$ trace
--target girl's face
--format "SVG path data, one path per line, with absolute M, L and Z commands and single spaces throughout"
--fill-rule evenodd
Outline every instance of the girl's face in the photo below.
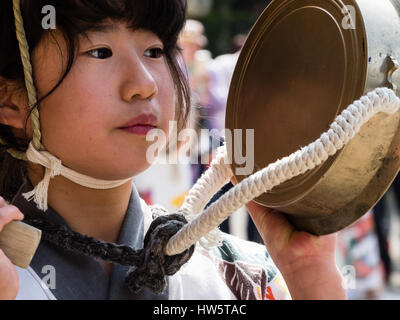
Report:
M 42 144 L 66 166 L 81 173 L 100 179 L 109 180 L 117 180 L 131 177 L 148 168 L 149 164 L 146 159 L 146 152 L 150 142 L 145 141 L 148 124 L 164 131 L 167 137 L 169 121 L 173 120 L 175 115 L 175 98 L 173 81 L 166 59 L 163 54 L 163 44 L 155 34 L 145 30 L 132 31 L 121 23 L 110 23 L 95 31 L 88 32 L 89 39 L 81 37 L 80 41 L 79 52 L 71 70 L 60 86 L 39 105 L 42 137 Z M 67 58 L 61 56 L 59 47 L 52 37 L 47 37 L 35 50 L 32 56 L 35 80 L 39 98 L 45 95 L 56 85 L 66 66 Z M 61 33 L 56 30 L 55 37 L 64 55 L 68 51 Z M 122 129 L 134 121 L 138 125 L 130 129 Z

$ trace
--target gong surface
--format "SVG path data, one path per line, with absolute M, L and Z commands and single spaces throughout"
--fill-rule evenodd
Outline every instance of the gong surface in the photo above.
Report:
M 231 84 L 226 113 L 226 128 L 231 130 L 238 129 L 255 129 L 254 146 L 254 159 L 255 167 L 253 173 L 309 144 L 319 138 L 322 133 L 328 130 L 330 125 L 341 111 L 364 94 L 366 88 L 368 60 L 368 39 L 361 10 L 356 1 L 327 0 L 323 1 L 301 0 L 277 0 L 271 2 L 255 24 L 240 55 Z M 318 234 L 334 232 L 357 220 L 362 215 L 360 207 L 366 212 L 384 194 L 399 169 L 399 118 L 383 118 L 370 122 L 349 145 L 318 168 L 284 183 L 256 199 L 258 203 L 278 209 L 291 215 L 292 222 L 300 228 Z M 355 8 L 354 17 L 355 29 L 344 27 L 347 21 L 343 10 L 348 4 Z M 239 182 L 249 176 L 235 175 L 236 169 L 242 167 L 233 155 L 229 154 L 235 176 Z M 246 150 L 246 141 L 244 137 L 241 141 L 231 141 L 232 149 Z M 356 213 L 347 213 L 354 205 L 358 208 Z

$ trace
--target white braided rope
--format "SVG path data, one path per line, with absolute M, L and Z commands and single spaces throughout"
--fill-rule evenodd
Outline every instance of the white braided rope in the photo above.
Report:
M 346 145 L 359 131 L 362 125 L 369 121 L 374 115 L 381 112 L 393 114 L 400 110 L 400 100 L 392 90 L 387 88 L 378 88 L 356 101 L 341 113 L 331 125 L 329 130 L 314 142 L 289 156 L 277 161 L 247 178 L 226 193 L 216 202 L 209 207 L 200 215 L 194 219 L 171 238 L 166 248 L 166 254 L 171 256 L 181 253 L 198 241 L 205 235 L 218 226 L 232 213 L 250 201 L 284 182 L 315 168 L 323 163 Z M 201 178 L 200 184 L 195 186 L 195 193 L 199 198 L 198 203 L 191 197 L 184 203 L 185 211 L 191 208 L 199 209 L 205 201 L 202 197 L 208 198 L 212 186 L 230 178 L 232 174 L 228 169 L 224 169 L 221 174 L 217 174 L 218 170 L 212 166 L 206 180 Z M 221 147 L 220 153 L 226 152 L 225 147 Z M 219 162 L 215 165 L 229 167 Z
M 191 189 L 180 209 L 179 212 L 185 215 L 186 219 L 190 222 L 196 218 L 201 212 L 215 193 L 222 187 L 229 182 L 232 172 L 230 166 L 227 166 L 228 162 L 227 153 L 225 152 L 225 148 L 218 148 L 215 159 L 212 162 L 209 169 L 205 172 Z M 220 244 L 220 232 L 218 229 L 214 229 L 201 239 L 199 240 L 201 245 L 207 249 Z
M 31 191 L 22 195 L 29 201 L 34 200 L 39 210 L 46 211 L 48 208 L 48 191 L 50 180 L 55 177 L 60 175 L 82 186 L 95 189 L 110 189 L 118 187 L 126 183 L 131 180 L 131 178 L 123 180 L 110 181 L 92 178 L 74 171 L 62 165 L 62 161 L 57 158 L 46 151 L 42 151 L 40 152 L 36 150 L 31 142 L 26 154 L 29 161 L 42 165 L 45 169 L 45 174 L 43 180 Z

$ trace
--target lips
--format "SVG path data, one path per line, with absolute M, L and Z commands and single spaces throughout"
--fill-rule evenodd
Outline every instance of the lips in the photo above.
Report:
M 154 114 L 142 114 L 137 117 L 136 117 L 121 127 L 124 131 L 135 134 L 140 135 L 147 135 L 147 133 L 153 129 L 157 128 L 158 123 L 157 118 Z

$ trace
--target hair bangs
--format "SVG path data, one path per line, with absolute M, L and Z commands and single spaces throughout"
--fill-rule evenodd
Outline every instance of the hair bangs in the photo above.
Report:
M 61 29 L 70 28 L 74 28 L 76 33 L 84 33 L 94 27 L 102 24 L 107 20 L 123 22 L 132 30 L 143 29 L 150 31 L 157 35 L 164 44 L 167 50 L 174 50 L 180 32 L 184 25 L 186 17 L 186 0 L 95 0 L 45 0 L 46 4 L 54 5 L 57 13 L 57 24 Z

